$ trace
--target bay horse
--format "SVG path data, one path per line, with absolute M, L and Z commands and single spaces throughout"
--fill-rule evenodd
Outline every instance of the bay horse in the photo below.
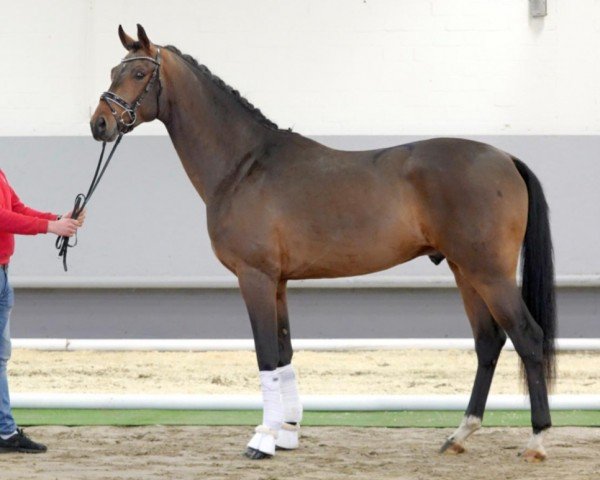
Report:
M 532 435 L 521 456 L 528 461 L 544 460 L 543 435 L 551 425 L 547 388 L 554 375 L 555 306 L 553 260 L 548 208 L 540 182 L 523 162 L 493 146 L 463 139 L 439 138 L 371 151 L 337 151 L 293 132 L 280 129 L 242 96 L 190 56 L 171 46 L 154 45 L 139 24 L 136 41 L 119 27 L 119 38 L 128 53 L 121 63 L 112 69 L 110 90 L 103 94 L 90 123 L 95 140 L 110 142 L 140 124 L 157 119 L 164 123 L 184 168 L 207 209 L 207 225 L 214 252 L 223 265 L 236 275 L 252 326 L 263 399 L 263 421 L 247 445 L 246 455 L 253 459 L 270 458 L 277 448 L 296 449 L 302 412 L 292 361 L 292 348 L 286 298 L 287 280 L 352 276 L 383 270 L 425 254 L 437 264 L 446 259 L 455 277 L 474 336 L 478 365 L 472 393 L 463 421 L 441 448 L 442 452 L 463 453 L 466 438 L 480 427 L 495 367 L 508 335 L 521 359 L 531 402 Z M 523 288 L 517 286 L 516 274 L 520 253 L 522 257 Z

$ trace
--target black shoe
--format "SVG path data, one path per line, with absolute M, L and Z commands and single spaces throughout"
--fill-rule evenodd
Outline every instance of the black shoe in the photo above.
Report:
M 47 447 L 44 445 L 33 441 L 25 435 L 22 429 L 17 429 L 17 432 L 7 439 L 0 438 L 0 453 L 18 452 L 29 453 L 42 453 L 47 451 Z

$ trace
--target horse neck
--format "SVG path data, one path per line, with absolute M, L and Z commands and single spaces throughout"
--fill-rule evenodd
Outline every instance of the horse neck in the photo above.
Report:
M 169 75 L 163 92 L 167 109 L 161 119 L 165 124 L 176 150 L 191 181 L 203 200 L 208 204 L 221 183 L 238 165 L 248 152 L 260 147 L 274 132 L 258 122 L 228 93 L 222 90 L 209 79 L 196 74 L 180 59 L 176 59 L 179 65 L 175 74 Z

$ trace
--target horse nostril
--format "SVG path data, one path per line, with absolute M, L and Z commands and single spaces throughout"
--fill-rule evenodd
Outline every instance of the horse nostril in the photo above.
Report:
M 98 116 L 96 119 L 91 121 L 90 125 L 94 139 L 98 140 L 102 139 L 105 135 L 107 131 L 107 127 L 108 127 L 106 119 L 104 116 Z
M 93 125 L 92 130 L 95 136 L 101 136 L 105 134 L 107 125 L 106 119 L 102 116 L 100 116 Z

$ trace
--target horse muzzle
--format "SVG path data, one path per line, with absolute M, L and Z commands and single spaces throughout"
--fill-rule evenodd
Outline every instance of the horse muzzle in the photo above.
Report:
M 111 142 L 115 140 L 118 135 L 118 129 L 116 123 L 113 119 L 102 114 L 95 115 L 90 122 L 90 126 L 92 134 L 95 140 L 100 141 L 104 141 Z

